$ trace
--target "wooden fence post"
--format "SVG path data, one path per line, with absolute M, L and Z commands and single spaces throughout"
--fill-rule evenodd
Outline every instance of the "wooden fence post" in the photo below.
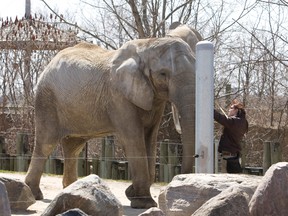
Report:
M 166 182 L 170 182 L 174 176 L 176 172 L 176 170 L 178 163 L 178 158 L 177 156 L 178 152 L 178 148 L 177 144 L 172 143 L 168 143 L 168 181 Z
M 271 159 L 271 165 L 281 161 L 282 159 L 282 155 L 281 146 L 279 142 L 272 142 L 270 143 Z
M 159 180 L 160 182 L 164 182 L 168 181 L 168 180 L 167 176 L 165 176 L 167 168 L 168 158 L 167 159 L 168 153 L 168 140 L 165 140 L 160 143 L 160 154 L 159 175 Z
M 16 160 L 17 156 L 9 156 L 9 168 L 7 170 L 17 171 L 17 167 Z
M 118 179 L 118 161 L 117 163 L 116 161 L 112 163 L 112 172 L 111 176 L 113 176 L 110 178 L 114 179 Z
M 45 166 L 45 173 L 56 174 L 56 162 L 54 158 L 50 155 L 46 161 Z
M 5 171 L 6 167 L 5 165 L 6 163 L 6 157 L 5 144 L 5 140 L 4 136 L 0 136 L 0 169 L 4 169 Z
M 246 164 L 247 149 L 246 145 L 246 141 L 244 140 L 242 140 L 240 144 L 242 149 L 241 154 L 241 167 L 243 171 L 244 172 Z
M 78 168 L 77 166 L 78 170 L 78 176 L 85 176 L 85 169 L 86 171 L 85 167 L 85 163 L 84 154 L 85 148 L 83 148 L 83 150 L 79 153 L 78 160 Z
M 0 136 L 0 154 L 5 154 L 6 153 L 5 144 L 5 137 L 4 136 Z
M 265 141 L 263 145 L 264 145 L 263 148 L 263 174 L 265 174 L 268 169 L 271 165 L 271 158 L 270 147 L 270 143 L 269 141 Z
M 221 167 L 219 155 L 220 155 L 218 151 L 219 140 L 218 139 L 214 139 L 214 173 L 219 173 L 219 168 Z
M 91 173 L 99 175 L 99 166 L 100 168 L 99 163 L 100 161 L 97 159 L 92 159 L 92 170 L 90 171 L 90 175 Z
M 174 143 L 169 143 L 169 140 L 165 140 L 160 143 L 160 153 L 159 176 L 159 181 L 164 182 L 170 182 L 176 173 L 178 173 L 178 166 L 179 160 L 177 156 L 178 154 L 178 145 Z
M 112 165 L 114 158 L 114 141 L 113 136 L 109 136 L 104 139 L 103 138 L 102 147 L 102 156 L 100 164 L 101 169 L 101 173 L 100 173 L 102 178 L 110 179 L 112 176 Z
M 263 174 L 267 173 L 266 172 L 272 164 L 274 164 L 280 161 L 281 161 L 282 157 L 281 146 L 279 142 L 273 142 L 268 141 L 264 142 L 263 162 Z
M 27 171 L 29 162 L 28 163 L 28 158 L 23 155 L 25 155 L 29 153 L 28 147 L 29 145 L 28 134 L 24 133 L 17 133 L 16 138 L 16 159 L 15 157 L 16 163 L 15 163 L 16 165 L 15 170 L 18 171 L 23 171 L 21 172 Z
M 120 162 L 118 169 L 119 173 L 119 179 L 121 179 L 130 180 L 131 178 L 130 173 L 129 175 L 128 161 L 123 161 L 125 162 Z
M 128 161 L 126 162 L 124 162 L 124 169 L 123 167 L 124 171 L 125 179 L 127 180 L 131 180 L 131 174 L 130 176 Z
M 24 133 L 17 133 L 16 138 L 17 154 L 18 155 L 28 154 L 29 152 L 29 147 L 28 147 L 29 145 L 28 134 Z

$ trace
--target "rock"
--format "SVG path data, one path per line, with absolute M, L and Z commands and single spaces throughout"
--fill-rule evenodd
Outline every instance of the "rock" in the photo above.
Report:
M 17 179 L 8 178 L 4 177 L 0 177 L 0 181 L 1 181 L 5 184 L 10 204 L 10 208 L 14 210 L 25 210 L 30 206 L 36 202 L 36 201 L 29 186 L 25 183 L 24 182 Z
M 0 181 L 0 203 L 1 215 L 6 216 L 11 216 L 11 212 L 10 207 L 8 196 L 6 189 L 6 188 L 3 182 Z
M 257 188 L 249 204 L 249 210 L 251 216 L 269 215 L 274 216 L 284 216 L 288 215 L 288 162 L 280 162 L 273 165 L 268 169 L 263 178 L 261 182 Z
M 160 209 L 156 207 L 153 207 L 140 214 L 137 216 L 165 216 L 164 212 Z
M 231 186 L 216 196 L 210 199 L 192 214 L 192 216 L 232 216 L 230 215 L 237 216 L 249 216 L 249 212 L 247 198 L 249 195 L 243 191 L 240 187 L 236 186 Z
M 89 216 L 81 210 L 77 208 L 74 209 L 71 209 L 63 213 L 56 215 L 57 216 Z
M 261 180 L 263 178 L 260 176 L 256 176 L 240 174 L 182 174 L 174 177 L 165 189 L 161 191 L 158 199 L 159 207 L 167 216 L 182 216 L 191 215 L 207 201 L 211 198 L 217 195 L 226 189 L 232 186 L 238 186 L 239 188 L 249 195 L 245 198 L 249 201 Z
M 121 204 L 117 198 L 113 195 L 109 188 L 97 175 L 92 174 L 88 176 L 73 183 L 67 187 L 59 194 L 58 194 L 45 210 L 41 216 L 54 216 L 62 213 L 68 210 L 76 208 L 80 209 L 84 212 L 89 215 L 98 215 L 96 216 L 105 215 L 123 215 L 123 208 Z

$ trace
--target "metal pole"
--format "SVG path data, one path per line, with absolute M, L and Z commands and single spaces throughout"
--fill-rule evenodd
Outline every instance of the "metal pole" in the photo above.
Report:
M 213 67 L 214 55 L 214 48 L 212 43 L 207 41 L 201 41 L 196 44 L 196 107 L 196 116 L 195 139 L 196 145 L 195 149 L 196 155 L 195 169 L 196 173 L 214 173 L 214 144 L 213 140 L 214 132 L 214 114 L 213 110 L 214 104 L 214 71 Z
M 26 0 L 25 3 L 25 18 L 28 19 L 30 18 L 31 12 L 31 0 Z

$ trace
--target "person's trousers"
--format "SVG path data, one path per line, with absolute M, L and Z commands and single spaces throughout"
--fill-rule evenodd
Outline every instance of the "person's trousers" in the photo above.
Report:
M 231 172 L 227 171 L 227 160 L 229 160 L 233 159 L 234 161 L 237 160 L 239 164 L 239 154 L 234 154 L 229 152 L 223 151 L 224 152 L 220 153 L 220 164 L 221 164 L 220 168 L 220 172 L 223 173 L 239 173 L 240 171 L 239 172 L 239 167 L 235 168 L 238 170 L 233 170 L 233 167 Z

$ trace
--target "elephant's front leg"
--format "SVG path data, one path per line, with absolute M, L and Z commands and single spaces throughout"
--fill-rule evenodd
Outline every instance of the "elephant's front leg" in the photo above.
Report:
M 132 181 L 132 185 L 127 188 L 126 193 L 127 198 L 131 201 L 131 208 L 145 208 L 156 207 L 157 203 L 152 199 L 150 192 L 150 188 L 151 184 L 150 179 L 149 166 L 147 156 L 146 146 L 145 145 L 144 130 L 139 121 L 131 122 L 130 120 L 129 127 L 123 127 L 119 129 L 117 134 L 119 139 L 123 146 L 125 151 L 129 166 L 129 170 L 131 175 Z
M 150 178 L 150 185 L 152 185 L 154 183 L 155 179 L 155 169 L 156 161 L 157 143 L 157 139 L 158 127 L 156 126 L 152 128 L 150 128 L 145 130 L 145 142 L 147 155 L 148 163 L 148 167 Z
M 128 144 L 126 141 L 125 146 L 126 146 L 125 150 L 129 165 L 129 169 L 131 174 L 132 180 L 132 184 L 126 190 L 126 194 L 127 198 L 131 201 L 131 208 L 146 208 L 157 207 L 157 203 L 153 200 L 150 192 L 150 188 L 151 184 L 150 177 L 149 167 L 144 140 L 144 136 L 142 134 L 143 139 L 135 140 Z
M 128 162 L 130 172 L 132 180 L 132 185 L 126 189 L 126 194 L 127 198 L 131 201 L 131 208 L 145 208 L 156 207 L 157 203 L 153 200 L 150 191 L 151 182 L 150 180 L 149 165 L 147 157 L 147 151 L 145 143 L 145 132 L 143 123 L 138 111 L 133 104 L 129 103 L 124 103 L 122 100 L 121 105 L 123 106 L 119 108 L 119 102 L 113 106 L 113 110 L 109 111 L 110 117 L 111 120 L 115 129 L 118 140 L 121 144 L 124 149 Z

